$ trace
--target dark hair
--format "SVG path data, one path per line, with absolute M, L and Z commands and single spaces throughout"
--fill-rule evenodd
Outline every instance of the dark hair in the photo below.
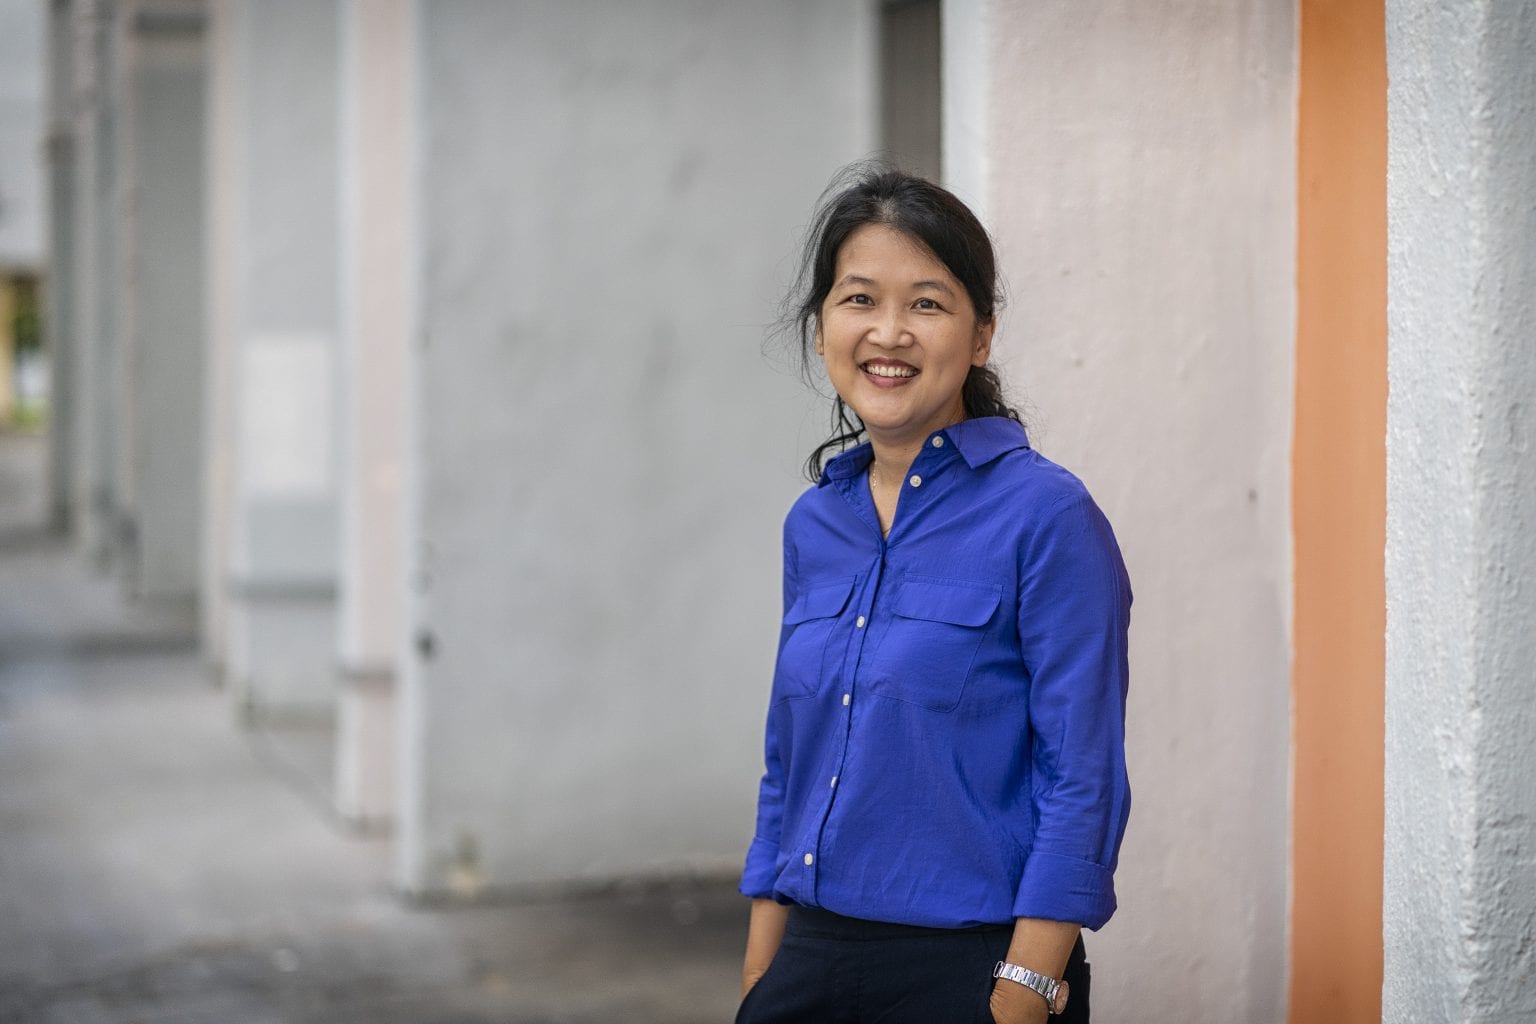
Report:
M 832 287 L 838 251 L 854 231 L 867 224 L 887 224 L 920 243 L 949 270 L 967 291 L 979 323 L 994 319 L 1001 307 L 994 252 L 988 234 L 969 208 L 949 191 L 923 178 L 876 164 L 857 164 L 840 173 L 821 197 L 807 236 L 795 284 L 786 300 L 782 326 L 797 337 L 801 371 L 809 383 L 815 380 L 814 339 L 821 308 Z M 961 390 L 966 417 L 1001 416 L 1020 421 L 1019 413 L 1007 404 L 997 372 L 989 365 L 971 368 Z M 831 436 L 811 453 L 804 468 L 812 483 L 819 480 L 826 459 L 862 438 L 865 427 L 834 393 Z

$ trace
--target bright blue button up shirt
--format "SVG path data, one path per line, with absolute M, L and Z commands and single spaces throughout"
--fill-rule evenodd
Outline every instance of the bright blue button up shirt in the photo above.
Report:
M 1131 588 L 1110 526 L 1078 478 L 1033 451 L 1020 424 L 997 417 L 967 420 L 932 434 L 908 471 L 889 536 L 882 538 L 866 475 L 872 453 L 867 443 L 838 455 L 790 511 L 784 528 L 784 612 L 770 705 L 756 828 L 740 886 L 744 895 L 817 906 L 852 917 L 939 927 L 1008 922 L 1020 916 L 1075 922 L 1097 929 L 1116 909 L 1112 877 L 1131 802 L 1122 748 Z

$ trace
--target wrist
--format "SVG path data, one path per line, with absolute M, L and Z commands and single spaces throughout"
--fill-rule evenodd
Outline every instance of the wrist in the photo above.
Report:
M 1064 1014 L 1069 994 L 1069 986 L 1065 981 L 1022 966 L 1004 961 L 998 961 L 994 968 L 993 975 L 1000 984 L 1010 983 L 1023 990 L 1027 990 L 1042 1000 L 1050 1015 Z

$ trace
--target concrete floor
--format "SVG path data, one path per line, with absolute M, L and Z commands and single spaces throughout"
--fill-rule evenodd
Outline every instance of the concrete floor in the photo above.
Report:
M 252 732 L 237 725 L 229 700 L 210 681 L 193 646 L 190 609 L 126 603 L 112 579 L 94 571 L 40 527 L 44 440 L 0 433 L 0 1024 L 363 1024 L 548 1024 L 728 1021 L 733 1013 L 747 908 L 727 878 L 613 886 L 609 891 L 467 906 L 412 907 L 390 890 L 388 838 L 350 835 L 326 811 L 323 733 Z

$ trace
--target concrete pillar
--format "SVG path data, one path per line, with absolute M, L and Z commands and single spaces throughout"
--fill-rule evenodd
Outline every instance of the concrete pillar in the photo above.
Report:
M 778 615 L 780 522 L 803 485 L 797 467 L 822 433 L 793 374 L 774 373 L 762 343 L 812 204 L 837 166 L 873 150 L 876 122 L 873 8 L 858 1 L 805 4 L 587 3 L 422 4 L 419 8 L 419 337 L 411 347 L 413 444 L 407 459 L 411 656 L 402 662 L 402 773 L 397 845 L 400 883 L 409 891 L 459 891 L 698 867 L 738 870 L 749 836 Z
M 254 714 L 330 714 L 334 697 L 336 552 L 337 516 L 335 447 L 338 210 L 337 199 L 337 21 L 334 1 L 263 0 L 214 4 L 216 81 L 212 94 L 212 217 L 210 399 L 210 544 L 220 546 L 211 567 L 224 598 L 213 613 L 217 631 L 214 649 L 241 707 Z
M 1383 1019 L 1392 1022 L 1525 1022 L 1536 1018 L 1536 750 L 1536 460 L 1531 457 L 1536 386 L 1536 172 L 1536 4 L 1489 0 L 1447 5 L 1419 0 L 1390 0 L 1387 6 L 1389 108 L 1389 326 L 1386 788 Z
M 241 56 L 238 0 L 208 0 L 205 15 L 207 62 L 204 151 L 204 271 L 202 277 L 205 301 L 202 427 L 203 516 L 200 543 L 201 578 L 198 590 L 199 637 L 203 659 L 216 676 L 225 677 L 228 665 L 228 587 L 234 503 L 233 475 L 235 438 L 232 365 L 236 351 L 237 311 L 242 306 L 237 254 L 245 180 L 244 132 L 236 130 L 242 108 L 243 60 Z
M 47 143 L 48 237 L 43 320 L 50 365 L 49 460 L 47 514 L 50 528 L 61 533 L 76 529 L 79 509 L 75 502 L 75 482 L 80 458 L 78 396 L 79 351 L 77 273 L 78 141 L 73 113 L 74 79 L 74 11 L 70 0 L 51 0 L 47 9 Z
M 1291 579 L 1291 443 L 1295 328 L 1296 8 L 1264 0 L 1214 4 L 1082 4 L 1074 0 L 1026 3 L 965 3 L 982 15 L 944 65 L 980 109 L 982 154 L 967 153 L 963 126 L 953 127 L 946 171 L 965 183 L 981 182 L 1009 293 L 993 352 L 1024 411 L 1036 447 L 1083 478 L 1115 526 L 1134 589 L 1127 741 L 1134 806 L 1116 877 L 1121 909 L 1105 929 L 1087 938 L 1090 959 L 1108 981 L 1093 997 L 1102 1019 L 1220 1023 L 1280 1021 L 1285 1016 Z M 979 91 L 972 62 L 991 70 Z
M 408 199 L 411 181 L 412 5 L 406 0 L 344 0 L 341 6 L 342 56 L 341 151 L 341 373 L 340 546 L 338 603 L 339 685 L 335 792 L 338 811 L 346 820 L 365 827 L 387 822 L 393 814 L 395 763 L 395 662 L 403 647 L 401 640 L 404 595 L 401 468 L 406 436 L 402 415 L 407 342 L 413 313 L 409 299 Z
M 116 338 L 121 376 L 114 386 L 119 399 L 117 496 L 121 529 L 121 568 L 130 592 L 151 598 L 192 600 L 199 582 L 197 535 L 201 518 L 201 420 L 204 335 L 202 264 L 204 55 L 202 0 L 125 0 L 117 11 L 118 83 L 121 110 L 118 138 L 121 207 Z
M 73 392 L 73 432 L 76 445 L 72 486 L 77 541 L 82 552 L 97 568 L 109 567 L 116 538 L 117 508 L 114 491 L 117 445 L 116 353 L 112 345 L 116 312 L 115 160 L 116 97 L 110 87 L 115 78 L 112 33 L 114 5 L 110 0 L 79 0 L 70 7 L 73 49 L 70 109 L 77 152 L 73 220 L 75 234 L 69 248 L 75 260 L 70 273 L 74 308 L 68 319 L 73 329 L 73 364 L 67 375 Z

